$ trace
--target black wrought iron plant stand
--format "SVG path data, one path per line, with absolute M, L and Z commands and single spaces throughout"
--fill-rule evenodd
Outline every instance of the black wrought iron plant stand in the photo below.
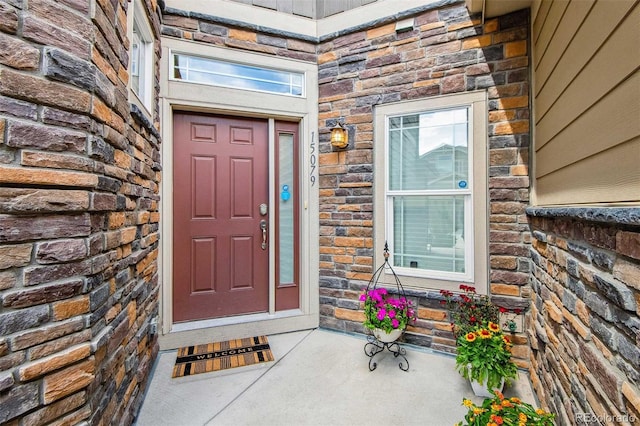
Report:
M 373 335 L 369 334 L 367 337 L 367 342 L 364 347 L 365 354 L 370 358 L 369 363 L 369 370 L 372 371 L 376 369 L 377 365 L 373 358 L 386 349 L 393 354 L 394 358 L 400 358 L 399 368 L 404 371 L 408 371 L 409 367 L 409 363 L 406 357 L 406 351 L 397 341 L 389 342 L 382 342 Z M 398 277 L 388 261 L 389 253 L 388 244 L 385 242 L 384 251 L 384 262 L 374 273 L 367 286 L 365 294 L 368 294 L 370 290 L 375 290 L 382 275 L 387 267 L 393 275 L 398 293 L 402 295 L 406 300 L 404 289 Z

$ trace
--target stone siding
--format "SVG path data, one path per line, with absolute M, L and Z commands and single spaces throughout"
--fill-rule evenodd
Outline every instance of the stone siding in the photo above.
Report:
M 130 424 L 141 403 L 149 372 L 158 349 L 155 330 L 150 321 L 158 316 L 158 211 L 160 168 L 157 99 L 151 121 L 128 101 L 128 72 L 127 1 L 13 0 L 0 2 L 0 189 L 0 424 Z M 159 53 L 160 21 L 155 0 L 145 2 L 156 38 L 156 59 Z
M 531 345 L 531 363 L 530 372 L 533 386 L 541 402 L 557 414 L 558 424 L 632 424 L 640 422 L 640 232 L 640 209 L 559 209 L 530 208 L 529 212 L 532 235 L 532 264 L 533 299 L 528 329 Z
M 469 15 L 463 2 L 443 1 L 436 10 L 422 8 L 317 39 L 188 11 L 164 8 L 161 25 L 157 0 L 143 0 L 155 38 L 155 108 L 151 118 L 128 101 L 127 0 L 8 0 L 0 2 L 0 307 L 0 424 L 131 424 L 139 407 L 157 350 L 160 148 L 158 107 L 160 35 L 314 63 L 319 65 L 320 193 L 320 324 L 326 328 L 362 333 L 363 316 L 358 298 L 374 270 L 373 235 L 373 106 L 475 90 L 488 90 L 490 293 L 495 304 L 511 309 L 526 309 L 525 328 L 514 334 L 514 358 L 520 367 L 528 367 L 540 403 L 558 414 L 558 424 L 631 423 L 640 419 L 640 215 L 636 209 L 531 209 L 525 213 L 529 198 L 529 126 L 530 23 L 527 10 L 484 21 Z M 454 353 L 455 349 L 448 316 L 438 291 L 406 290 L 418 306 L 419 321 L 404 335 L 407 342 Z M 329 129 L 344 120 L 351 135 L 348 150 L 334 151 L 329 142 Z M 396 33 L 394 20 L 414 17 L 414 30 Z
M 363 332 L 363 317 L 358 298 L 377 265 L 373 265 L 373 136 L 374 106 L 405 100 L 412 100 L 468 91 L 486 90 L 488 94 L 489 194 L 489 213 L 490 292 L 495 303 L 509 309 L 525 309 L 528 305 L 529 244 L 530 240 L 525 211 L 529 198 L 529 14 L 526 10 L 482 22 L 479 16 L 470 16 L 463 3 L 422 12 L 414 17 L 414 30 L 396 33 L 394 22 L 342 34 L 338 37 L 322 41 L 319 46 L 320 190 L 320 322 L 323 327 L 352 332 Z M 408 293 L 419 305 L 419 321 L 404 336 L 408 342 L 450 352 L 456 350 L 448 314 L 442 307 L 438 291 L 412 291 Z M 345 122 L 350 134 L 349 147 L 343 151 L 333 151 L 329 141 L 329 130 L 339 120 Z M 529 354 L 526 334 L 515 333 L 514 357 L 522 368 L 528 365 Z
M 314 63 L 316 62 L 316 39 L 299 35 L 235 21 L 231 23 L 224 19 L 210 15 L 167 7 L 163 11 L 163 23 L 161 31 L 163 36 L 198 42 L 206 44 L 257 53 L 294 59 Z

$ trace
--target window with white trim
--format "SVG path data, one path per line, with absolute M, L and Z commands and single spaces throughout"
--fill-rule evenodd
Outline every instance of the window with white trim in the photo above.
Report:
M 472 283 L 481 291 L 487 287 L 487 213 L 486 94 L 482 92 L 468 93 L 383 105 L 376 108 L 376 141 L 375 206 L 376 248 L 388 243 L 391 255 L 390 262 L 405 285 L 421 288 L 457 289 L 460 283 Z
M 172 71 L 169 79 L 218 86 L 300 97 L 304 96 L 304 73 L 300 73 L 242 64 L 223 60 L 172 52 Z
M 132 29 L 129 36 L 131 41 L 130 56 L 130 87 L 131 91 L 135 97 L 133 100 L 141 106 L 148 112 L 152 111 L 154 66 L 154 47 L 152 31 L 147 19 L 144 7 L 140 0 L 133 1 L 133 18 L 131 24 Z

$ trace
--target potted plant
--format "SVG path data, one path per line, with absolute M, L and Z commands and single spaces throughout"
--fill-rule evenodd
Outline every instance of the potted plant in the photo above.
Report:
M 503 334 L 499 324 L 490 321 L 486 326 L 477 326 L 457 338 L 456 370 L 471 382 L 477 396 L 491 396 L 494 389 L 501 389 L 505 382 L 510 383 L 510 380 L 517 378 L 517 367 L 511 359 L 511 343 L 508 337 Z
M 416 313 L 412 306 L 412 303 L 404 297 L 395 297 L 389 293 L 386 288 L 381 287 L 372 289 L 364 292 L 360 297 L 360 301 L 364 302 L 364 313 L 365 315 L 364 326 L 369 329 L 373 330 L 374 335 L 380 342 L 391 342 L 396 340 L 402 333 L 410 321 L 415 321 L 416 317 Z
M 530 404 L 523 402 L 518 397 L 506 398 L 501 392 L 496 391 L 491 398 L 486 398 L 480 406 L 476 406 L 473 402 L 468 399 L 463 399 L 463 405 L 467 407 L 468 411 L 465 417 L 465 422 L 459 422 L 456 426 L 484 426 L 489 425 L 493 426 L 502 425 L 515 425 L 522 426 L 526 425 L 541 426 L 553 426 L 555 415 L 541 409 L 536 409 Z
M 459 287 L 462 293 L 457 295 L 450 291 L 444 290 L 439 291 L 444 298 L 441 302 L 451 312 L 451 320 L 452 330 L 456 338 L 465 335 L 470 331 L 478 326 L 485 326 L 490 322 L 499 323 L 499 307 L 493 304 L 487 295 L 480 295 L 476 293 L 475 287 L 462 284 Z

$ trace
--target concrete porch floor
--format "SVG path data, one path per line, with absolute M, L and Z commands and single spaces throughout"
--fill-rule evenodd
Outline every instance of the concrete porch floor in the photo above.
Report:
M 406 373 L 398 368 L 398 360 L 387 351 L 376 356 L 377 370 L 369 371 L 368 365 L 369 359 L 364 352 L 365 340 L 363 336 L 340 333 L 323 329 L 314 329 L 297 332 L 267 336 L 276 361 L 269 363 L 172 379 L 171 374 L 176 355 L 176 350 L 160 352 L 152 372 L 151 380 L 136 422 L 137 426 L 184 425 L 262 425 L 266 426 L 303 425 L 348 425 L 387 424 L 433 426 L 453 425 L 464 418 L 467 410 L 462 405 L 463 396 L 481 404 L 482 398 L 474 396 L 470 384 L 455 371 L 455 357 L 405 344 L 410 369 Z M 537 406 L 527 373 L 520 372 L 518 380 L 504 390 L 505 395 L 518 397 Z

